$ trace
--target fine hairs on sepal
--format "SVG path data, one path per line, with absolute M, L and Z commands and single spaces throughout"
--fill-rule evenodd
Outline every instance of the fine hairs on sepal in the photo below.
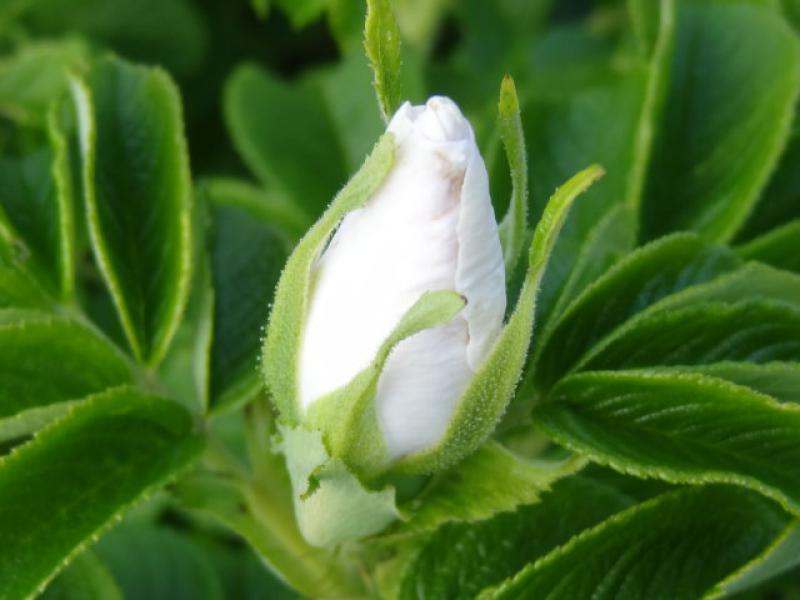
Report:
M 395 502 L 394 477 L 403 475 L 432 474 L 457 463 L 484 443 L 507 406 L 521 373 L 531 335 L 536 295 L 551 248 L 573 200 L 603 172 L 597 168 L 588 169 L 557 191 L 535 230 L 523 289 L 508 323 L 503 324 L 506 302 L 505 268 L 514 262 L 505 257 L 489 194 L 488 176 L 470 125 L 452 99 L 434 96 L 423 105 L 402 104 L 392 118 L 383 137 L 367 161 L 297 246 L 281 276 L 267 333 L 263 358 L 265 381 L 280 411 L 282 441 L 278 448 L 285 454 L 294 492 L 295 511 L 304 536 L 314 545 L 327 546 L 377 533 L 402 514 Z M 517 253 L 520 224 L 515 222 L 513 251 Z M 525 193 L 516 189 L 516 218 L 520 218 L 518 203 Z M 517 158 L 512 164 L 518 169 L 525 163 Z M 516 185 L 525 185 L 525 179 L 515 176 Z

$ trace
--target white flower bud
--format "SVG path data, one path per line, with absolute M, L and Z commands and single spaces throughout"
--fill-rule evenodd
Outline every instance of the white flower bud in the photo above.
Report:
M 395 165 L 378 190 L 363 207 L 348 214 L 312 268 L 308 311 L 302 334 L 299 367 L 299 397 L 304 411 L 316 400 L 348 383 L 373 360 L 377 351 L 409 308 L 427 291 L 454 290 L 468 301 L 464 309 L 447 324 L 423 331 L 397 344 L 380 375 L 375 399 L 378 421 L 391 460 L 429 448 L 441 439 L 467 385 L 492 348 L 501 328 L 506 304 L 503 256 L 490 197 L 487 174 L 470 125 L 453 101 L 443 97 L 433 97 L 423 106 L 402 105 L 387 128 L 395 135 L 396 151 Z

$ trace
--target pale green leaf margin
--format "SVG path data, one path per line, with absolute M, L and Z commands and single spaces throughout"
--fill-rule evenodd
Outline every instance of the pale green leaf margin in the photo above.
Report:
M 69 81 L 71 93 L 77 114 L 79 139 L 82 156 L 82 172 L 87 226 L 95 257 L 109 289 L 124 332 L 137 359 L 145 359 L 150 366 L 156 365 L 163 359 L 180 324 L 181 316 L 188 301 L 191 286 L 192 254 L 191 225 L 189 211 L 185 209 L 180 222 L 180 238 L 178 246 L 183 249 L 179 281 L 174 282 L 176 291 L 171 313 L 153 342 L 148 356 L 141 340 L 132 321 L 129 307 L 109 256 L 99 220 L 94 184 L 97 149 L 97 139 L 94 106 L 92 93 L 85 78 L 73 75 Z M 192 190 L 191 177 L 189 170 L 187 141 L 182 129 L 183 113 L 178 89 L 168 74 L 159 67 L 136 67 L 148 71 L 151 76 L 157 79 L 170 97 L 181 130 L 175 141 L 179 150 L 187 159 L 180 174 L 186 190 Z

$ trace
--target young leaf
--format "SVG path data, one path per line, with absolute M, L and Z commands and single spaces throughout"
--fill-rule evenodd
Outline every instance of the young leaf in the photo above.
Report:
M 574 535 L 601 522 L 613 514 L 630 506 L 633 501 L 608 486 L 578 474 L 556 482 L 551 490 L 543 494 L 539 501 L 476 523 L 454 523 L 445 525 L 413 552 L 411 558 L 403 568 L 396 594 L 397 600 L 411 600 L 422 597 L 431 598 L 472 599 L 485 587 L 498 584 L 532 562 L 564 544 Z
M 112 295 L 124 332 L 136 357 L 151 365 L 157 364 L 163 357 L 179 324 L 189 293 L 192 249 L 191 234 L 191 187 L 188 158 L 178 91 L 166 73 L 160 70 L 135 66 L 110 57 L 96 64 L 86 81 L 73 80 L 73 98 L 78 115 L 84 191 L 88 225 L 95 257 Z
M 513 79 L 508 75 L 502 80 L 498 111 L 498 126 L 511 173 L 512 185 L 512 195 L 508 210 L 499 226 L 499 230 L 506 268 L 507 278 L 513 271 L 522 252 L 526 234 L 527 224 L 528 182 L 528 170 L 524 136 L 515 84 Z
M 654 68 L 668 85 L 646 185 L 643 218 L 644 237 L 651 239 L 675 230 L 694 229 L 713 241 L 729 241 L 747 218 L 776 163 L 788 135 L 795 103 L 800 86 L 800 47 L 795 34 L 775 11 L 759 2 L 678 1 L 674 46 Z
M 746 491 L 723 487 L 708 486 L 675 491 L 625 511 L 577 537 L 521 571 L 498 587 L 483 593 L 481 599 L 531 598 L 574 599 L 698 598 L 703 597 L 718 583 L 769 548 L 773 540 L 782 534 L 788 524 L 787 516 L 774 504 Z
M 68 561 L 118 518 L 128 507 L 179 472 L 199 453 L 200 440 L 192 434 L 190 416 L 178 405 L 140 393 L 131 388 L 116 388 L 107 392 L 90 397 L 66 416 L 40 432 L 34 440 L 17 448 L 9 455 L 0 460 L 0 541 L 6 550 L 0 560 L 0 599 L 11 600 L 28 597 L 44 586 Z
M 365 46 L 367 55 L 370 61 L 374 76 L 374 85 L 380 107 L 385 121 L 388 122 L 401 103 L 402 92 L 400 84 L 401 80 L 401 46 L 400 33 L 389 0 L 367 0 L 367 14 L 365 22 Z
M 550 386 L 599 340 L 633 315 L 661 299 L 685 287 L 707 281 L 740 265 L 740 259 L 728 249 L 708 245 L 694 234 L 684 233 L 667 237 L 641 248 L 626 257 L 586 289 L 574 300 L 557 320 L 549 323 L 539 338 L 534 361 L 533 373 L 538 387 L 544 389 Z
M 224 113 L 229 132 L 237 150 L 254 174 L 264 183 L 287 198 L 310 219 L 318 216 L 347 178 L 344 154 L 317 91 L 313 89 L 291 87 L 256 66 L 245 64 L 237 68 L 226 82 L 223 103 Z
M 717 378 L 692 373 L 645 371 L 592 372 L 570 376 L 556 386 L 545 403 L 536 409 L 534 415 L 540 427 L 559 442 L 613 468 L 642 477 L 656 477 L 675 483 L 730 483 L 750 488 L 772 498 L 796 514 L 800 513 L 800 447 L 796 442 L 800 429 L 800 406 L 789 403 L 782 404 L 767 396 Z

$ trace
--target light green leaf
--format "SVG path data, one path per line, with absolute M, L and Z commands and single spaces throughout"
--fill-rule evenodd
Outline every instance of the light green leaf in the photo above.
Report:
M 674 230 L 692 229 L 715 241 L 729 241 L 747 218 L 778 159 L 789 132 L 795 103 L 800 85 L 800 46 L 793 31 L 772 8 L 751 2 L 716 2 L 712 0 L 680 0 L 677 5 L 674 47 L 655 68 L 668 86 L 655 140 L 643 205 L 643 233 L 646 238 L 654 238 Z
M 178 90 L 167 74 L 161 70 L 134 66 L 111 57 L 98 63 L 85 81 L 74 80 L 72 89 L 79 122 L 83 182 L 88 226 L 95 256 L 110 291 L 126 336 L 135 356 L 151 365 L 157 364 L 164 356 L 179 324 L 189 294 L 192 251 L 191 216 L 192 193 L 188 157 Z
M 409 455 L 400 460 L 396 466 L 397 472 L 414 473 L 439 471 L 454 464 L 475 450 L 489 436 L 508 405 L 521 374 L 531 337 L 538 290 L 561 229 L 574 201 L 605 173 L 599 166 L 592 166 L 580 172 L 555 191 L 536 227 L 531 245 L 524 284 L 513 312 L 486 360 L 473 377 L 463 395 L 443 437 L 435 446 L 419 453 Z
M 675 483 L 732 483 L 753 489 L 779 502 L 788 510 L 800 515 L 800 448 L 796 442 L 800 429 L 800 406 L 789 403 L 782 404 L 767 396 L 720 379 L 691 373 L 664 373 L 645 371 L 592 372 L 570 376 L 556 386 L 546 402 L 535 410 L 534 416 L 539 426 L 561 444 L 621 471 L 643 477 L 656 477 Z
M 534 361 L 533 374 L 538 388 L 546 389 L 554 383 L 598 341 L 632 316 L 665 297 L 688 286 L 707 281 L 740 265 L 740 259 L 728 249 L 708 245 L 694 234 L 683 233 L 673 235 L 654 242 L 627 256 L 587 288 L 563 312 L 556 321 L 549 322 L 539 338 Z
M 117 582 L 125 598 L 155 600 L 219 600 L 223 598 L 221 584 L 212 564 L 207 556 L 187 538 L 170 529 L 153 525 L 127 523 L 118 527 L 102 538 L 95 548 L 95 552 L 103 561 Z
M 403 94 L 401 88 L 401 44 L 400 33 L 389 0 L 367 0 L 367 13 L 365 23 L 365 47 L 374 75 L 374 85 L 379 105 L 385 121 L 388 122 L 401 103 Z
M 262 328 L 267 319 L 275 288 L 290 250 L 288 240 L 264 218 L 264 214 L 249 202 L 240 202 L 240 196 L 227 194 L 227 187 L 212 186 L 207 189 L 210 206 L 209 246 L 211 278 L 214 291 L 213 328 L 210 362 L 210 401 L 212 410 L 222 410 L 249 401 L 260 391 L 262 384 L 258 371 L 258 355 L 261 345 Z
M 744 258 L 760 261 L 782 269 L 787 269 L 800 274 L 800 219 L 788 223 L 752 240 L 737 249 Z
M 498 127 L 511 173 L 512 193 L 508 210 L 499 226 L 499 231 L 506 269 L 507 280 L 513 271 L 522 252 L 527 230 L 528 170 L 524 134 L 522 127 L 519 104 L 514 81 L 508 74 L 501 83 L 498 111 Z
M 503 584 L 481 595 L 481 599 L 530 598 L 572 599 L 576 598 L 617 599 L 665 598 L 693 599 L 703 597 L 718 583 L 767 550 L 775 538 L 781 535 L 787 526 L 787 516 L 772 503 L 744 490 L 713 486 L 678 490 L 627 510 L 577 537 L 521 571 Z
M 86 550 L 75 558 L 73 562 L 49 585 L 41 596 L 41 600 L 123 600 L 123 595 L 106 566 L 92 551 Z
M 347 177 L 345 157 L 317 90 L 301 87 L 292 87 L 257 67 L 245 64 L 237 68 L 226 82 L 223 103 L 224 114 L 230 135 L 238 152 L 255 175 L 263 182 L 288 199 L 311 220 L 320 214 Z
M 117 388 L 88 398 L 66 416 L 40 432 L 33 441 L 18 447 L 0 460 L 0 541 L 5 549 L 0 562 L 1 599 L 10 600 L 27 597 L 45 585 L 68 561 L 116 520 L 127 508 L 180 471 L 198 454 L 201 441 L 191 433 L 192 424 L 187 412 L 176 404 L 146 395 L 129 388 Z
M 540 501 L 477 523 L 454 523 L 443 526 L 411 554 L 411 558 L 402 570 L 395 596 L 399 600 L 411 600 L 422 597 L 427 598 L 473 599 L 483 588 L 500 583 L 531 562 L 564 544 L 574 535 L 602 521 L 613 514 L 630 506 L 633 501 L 608 486 L 578 474 L 556 482 L 551 490 L 543 494 Z
M 331 205 L 297 245 L 287 262 L 277 287 L 274 304 L 269 321 L 263 351 L 262 368 L 265 381 L 274 401 L 280 410 L 282 420 L 289 424 L 298 423 L 297 386 L 296 373 L 301 331 L 306 314 L 310 282 L 310 269 L 325 242 L 344 216 L 349 212 L 361 206 L 374 194 L 393 164 L 395 146 L 392 134 L 386 134 L 379 141 L 362 167 L 333 201 Z
M 536 503 L 541 495 L 550 489 L 551 484 L 581 468 L 586 462 L 580 458 L 570 458 L 562 460 L 527 460 L 517 456 L 496 442 L 487 442 L 474 453 L 450 470 L 438 475 L 423 492 L 402 508 L 406 514 L 407 520 L 392 528 L 389 533 L 407 534 L 434 530 L 445 523 L 454 521 L 467 522 L 484 520 L 502 512 L 512 511 L 523 505 Z
M 85 43 L 78 39 L 66 38 L 59 41 L 26 44 L 16 53 L 4 58 L 0 62 L 0 113 L 24 125 L 45 126 L 49 103 L 66 91 L 68 71 L 78 67 L 88 59 L 88 49 Z

